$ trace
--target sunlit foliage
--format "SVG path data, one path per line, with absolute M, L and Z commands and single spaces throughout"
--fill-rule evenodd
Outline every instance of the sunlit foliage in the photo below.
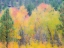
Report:
M 30 18 L 30 24 L 34 25 L 31 27 L 36 26 L 36 29 L 38 27 L 39 29 L 39 26 L 45 28 L 47 28 L 47 25 L 49 27 L 52 34 L 53 34 L 55 29 L 56 29 L 56 25 L 59 24 L 60 24 L 59 17 L 60 16 L 59 12 L 54 10 L 54 8 L 53 8 L 49 5 L 43 3 L 37 7 L 32 13 L 32 14 Z M 35 24 L 36 24 L 36 25 L 35 26 Z M 33 27 L 33 29 L 34 29 L 34 28 Z
M 6 10 L 3 10 L 0 12 L 0 48 L 63 48 L 64 47 L 63 44 L 64 46 L 62 39 L 63 38 L 62 35 L 63 31 L 57 28 L 60 27 L 57 25 L 62 25 L 62 21 L 58 20 L 60 19 L 63 12 L 63 8 L 59 8 L 59 11 L 56 11 L 54 7 L 53 7 L 49 4 L 41 3 L 41 4 L 37 6 L 34 10 L 33 9 L 31 13 L 31 11 L 28 12 L 24 5 L 19 7 L 19 8 L 14 7 L 10 7 L 9 10 L 6 11 L 9 11 L 7 15 L 5 11 Z M 8 16 L 9 18 L 9 14 L 12 20 L 11 21 L 13 20 L 13 30 L 10 29 L 10 32 L 8 36 L 9 38 L 9 40 L 12 39 L 10 37 L 14 37 L 12 38 L 13 40 L 14 41 L 10 41 L 8 43 L 8 47 L 6 47 L 7 41 L 5 41 L 6 36 L 4 33 L 8 34 L 5 32 L 5 28 L 2 28 L 5 26 L 1 26 L 3 24 L 1 24 L 3 21 L 3 19 L 1 23 L 2 16 L 4 19 L 3 15 L 3 13 L 5 17 L 6 16 L 5 18 L 7 19 Z M 7 26 L 9 26 L 12 24 L 10 23 L 11 24 Z M 8 19 L 7 21 L 9 21 Z M 3 36 L 4 34 L 5 36 Z M 4 45 L 3 43 L 4 41 Z

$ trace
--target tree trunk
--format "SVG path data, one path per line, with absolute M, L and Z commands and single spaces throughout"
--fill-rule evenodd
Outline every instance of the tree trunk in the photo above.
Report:
M 8 48 L 8 33 L 6 33 L 6 48 Z
M 8 41 L 6 44 L 6 48 L 8 48 Z
M 54 37 L 54 41 L 55 40 L 57 45 L 59 46 L 63 45 L 62 44 L 58 35 L 57 31 L 55 31 Z
M 50 42 L 52 45 L 53 48 L 53 41 L 52 37 L 51 32 L 48 26 L 47 26 L 50 37 Z

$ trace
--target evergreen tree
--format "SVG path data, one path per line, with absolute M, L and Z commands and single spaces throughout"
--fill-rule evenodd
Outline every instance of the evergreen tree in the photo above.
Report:
M 0 22 L 1 20 L 1 24 L 0 28 L 1 26 L 0 30 L 0 34 L 1 32 L 0 37 L 2 39 L 0 39 L 3 43 L 4 40 L 6 43 L 6 47 L 8 48 L 8 44 L 12 39 L 13 37 L 9 35 L 14 32 L 12 32 L 13 30 L 13 21 L 9 13 L 9 9 L 7 9 L 3 12 L 5 13 L 2 15 Z
M 58 9 L 60 13 L 60 18 L 59 18 L 61 22 L 61 24 L 57 26 L 58 28 L 58 30 L 62 30 L 62 40 L 64 43 L 64 0 L 61 5 L 60 5 Z
M 62 33 L 63 38 L 64 36 L 64 2 L 63 2 L 58 9 L 60 13 L 60 21 L 62 22 L 62 26 L 61 24 L 60 27 L 59 30 L 60 28 L 63 32 Z
M 28 6 L 26 7 L 28 11 L 28 14 L 31 15 L 32 11 L 32 9 L 33 11 L 35 7 L 34 4 L 28 4 L 30 5 L 26 5 Z

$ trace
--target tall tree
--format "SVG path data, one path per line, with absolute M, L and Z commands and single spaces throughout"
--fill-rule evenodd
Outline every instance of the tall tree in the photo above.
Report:
M 50 6 L 50 5 L 47 4 L 44 4 L 44 3 L 41 4 L 37 7 L 37 9 L 34 10 L 32 13 L 30 18 L 29 24 L 30 24 L 30 30 L 34 30 L 32 32 L 35 32 L 36 35 L 36 37 L 38 40 L 41 40 L 39 38 L 43 37 L 41 35 L 43 34 L 43 36 L 45 36 L 44 34 L 46 34 L 47 36 L 46 38 L 48 37 L 48 41 L 51 40 L 52 43 L 53 43 L 54 32 L 55 33 L 55 31 L 57 28 L 56 28 L 57 25 L 60 24 L 59 16 L 60 16 L 59 12 L 54 10 L 55 9 Z M 31 28 L 31 25 L 33 28 Z M 49 27 L 47 28 L 47 26 Z M 49 32 L 49 35 L 48 35 Z M 43 33 L 45 33 L 43 34 Z M 34 31 L 35 30 L 35 31 Z M 31 31 L 30 31 L 31 32 Z M 46 40 L 46 39 L 45 40 Z
M 9 13 L 9 9 L 7 8 L 4 12 L 4 13 L 1 18 L 1 22 L 2 26 L 1 27 L 3 28 L 0 28 L 1 32 L 0 32 L 4 38 L 2 40 L 4 39 L 6 43 L 6 47 L 8 48 L 8 44 L 10 40 L 11 41 L 13 37 L 9 34 L 13 33 L 13 21 Z
M 33 9 L 35 8 L 34 4 L 30 3 L 32 4 L 27 5 L 28 14 L 31 15 Z
M 62 30 L 62 37 L 63 37 L 64 37 L 64 0 L 61 5 L 60 5 L 58 9 L 60 13 L 60 20 L 62 23 L 59 28 L 60 29 Z M 64 39 L 64 38 L 63 38 L 61 39 Z

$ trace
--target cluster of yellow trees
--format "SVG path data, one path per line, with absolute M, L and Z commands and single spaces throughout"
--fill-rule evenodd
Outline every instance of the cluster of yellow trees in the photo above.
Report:
M 60 24 L 61 24 L 60 19 L 59 21 L 60 13 L 59 12 L 55 10 L 52 6 L 51 6 L 47 4 L 43 3 L 41 4 L 36 8 L 32 11 L 32 13 L 29 17 L 27 9 L 23 6 L 20 7 L 20 9 L 18 9 L 14 7 L 9 8 L 9 12 L 14 22 L 14 29 L 13 34 L 14 32 L 14 37 L 18 39 L 18 41 L 14 42 L 10 42 L 8 46 L 10 48 L 63 48 L 64 47 L 63 44 L 62 39 L 62 34 L 61 36 L 62 32 L 61 30 L 58 31 L 56 26 Z M 0 43 L 0 48 L 5 48 L 4 44 Z M 4 11 L 4 10 L 0 13 L 0 17 L 1 17 Z M 19 40 L 21 40 L 23 41 L 20 41 L 21 45 L 19 47 L 19 43 L 18 44 Z M 21 32 L 25 34 L 21 35 L 20 34 Z M 54 38 L 57 37 L 55 35 L 59 36 L 56 38 L 58 39 Z M 11 36 L 13 35 L 11 34 L 10 34 Z M 24 42 L 26 43 L 21 43 L 23 42 Z M 59 45 L 60 44 L 61 44 L 63 45 Z

